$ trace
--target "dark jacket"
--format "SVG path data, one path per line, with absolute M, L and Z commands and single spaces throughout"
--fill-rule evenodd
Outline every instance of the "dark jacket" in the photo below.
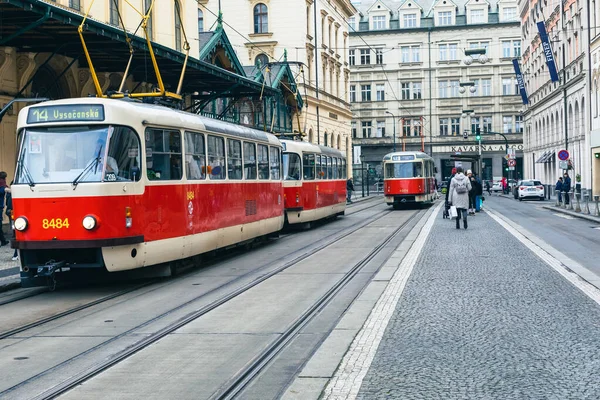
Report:
M 558 180 L 555 186 L 555 191 L 562 191 L 563 187 L 563 182 L 560 180 Z
M 4 190 L 8 187 L 5 179 L 0 179 L 0 209 L 1 211 L 4 207 L 5 203 L 5 194 L 7 194 Z
M 569 192 L 571 188 L 571 181 L 570 177 L 567 176 L 567 177 L 563 179 L 562 190 L 562 191 L 567 192 Z
M 13 208 L 12 201 L 12 197 L 11 193 L 6 193 L 5 198 L 6 196 L 6 214 L 10 219 Z
M 453 174 L 447 181 L 446 201 L 447 203 L 449 198 L 450 185 L 452 180 L 455 176 L 455 174 Z
M 347 187 L 346 185 L 347 190 L 355 191 L 354 186 L 352 180 L 348 179 L 347 182 Z

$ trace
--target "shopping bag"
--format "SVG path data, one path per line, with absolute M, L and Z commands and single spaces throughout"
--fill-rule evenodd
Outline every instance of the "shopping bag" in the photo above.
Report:
M 451 218 L 456 218 L 458 217 L 457 208 L 455 206 L 451 206 L 450 209 L 450 214 Z

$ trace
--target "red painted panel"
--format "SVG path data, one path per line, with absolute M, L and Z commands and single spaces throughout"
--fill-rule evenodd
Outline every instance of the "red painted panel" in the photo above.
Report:
M 302 181 L 302 187 L 285 187 L 286 201 L 285 206 L 288 208 L 303 207 L 304 210 L 312 210 L 341 203 L 345 203 L 346 199 L 346 180 L 315 180 L 311 181 Z M 299 194 L 299 201 L 296 203 L 296 195 Z
M 23 232 L 17 232 L 17 240 L 24 241 L 49 240 L 84 240 L 114 238 L 128 236 L 145 235 L 146 242 L 204 232 L 230 226 L 281 216 L 283 212 L 283 189 L 280 182 L 257 182 L 255 183 L 237 183 L 154 186 L 147 186 L 144 195 L 134 196 L 88 197 L 69 197 L 45 199 L 13 199 L 15 217 L 24 216 L 29 220 L 29 227 Z M 43 219 L 68 219 L 69 227 L 43 229 Z M 82 225 L 83 218 L 91 213 L 99 219 L 99 227 L 92 231 L 85 230 Z M 125 226 L 125 207 L 131 207 L 133 223 L 131 229 Z
M 384 195 L 417 195 L 426 193 L 426 178 L 414 178 L 410 179 L 388 179 L 384 180 Z

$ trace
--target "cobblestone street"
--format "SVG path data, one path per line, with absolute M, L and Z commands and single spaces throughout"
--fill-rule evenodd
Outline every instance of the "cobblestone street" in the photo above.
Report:
M 469 218 L 469 230 L 455 230 L 455 222 L 437 218 L 382 340 L 358 395 L 360 399 L 600 399 L 600 324 L 600 308 L 598 304 L 554 270 L 487 214 L 481 213 Z

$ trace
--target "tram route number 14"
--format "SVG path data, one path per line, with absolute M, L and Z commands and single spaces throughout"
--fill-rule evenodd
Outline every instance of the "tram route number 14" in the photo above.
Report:
M 68 218 L 63 219 L 57 218 L 53 218 L 51 219 L 43 219 L 42 221 L 42 225 L 43 229 L 58 229 L 69 228 L 69 223 Z

